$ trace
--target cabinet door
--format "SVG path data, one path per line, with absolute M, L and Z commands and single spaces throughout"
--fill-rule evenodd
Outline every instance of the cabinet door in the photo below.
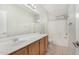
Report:
M 39 41 L 38 41 L 36 42 L 35 42 L 30 45 L 29 46 L 29 55 L 39 55 Z
M 39 51 L 40 46 L 39 45 L 39 41 L 35 42 L 34 47 L 34 51 L 35 53 L 33 54 L 38 55 L 40 54 L 40 49 Z
M 47 36 L 43 39 L 45 39 L 45 51 L 47 51 L 48 45 L 48 36 Z
M 25 55 L 25 48 L 23 48 L 13 53 L 10 54 L 12 55 Z
M 29 55 L 34 55 L 34 43 L 33 43 L 29 45 Z
M 44 38 L 43 38 L 41 39 L 40 40 L 40 55 L 46 54 L 45 53 L 45 48 L 44 44 L 45 46 Z
M 25 47 L 25 55 L 29 55 L 29 51 L 28 47 L 29 46 Z

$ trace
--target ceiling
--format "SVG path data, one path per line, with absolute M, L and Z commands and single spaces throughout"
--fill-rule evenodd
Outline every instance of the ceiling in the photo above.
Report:
M 43 4 L 42 6 L 47 10 L 48 14 L 54 15 L 54 16 L 66 14 L 67 12 L 67 5 L 65 4 Z
M 66 4 L 42 4 L 42 7 L 45 8 L 43 9 L 47 11 L 49 21 L 50 21 L 58 19 L 64 19 L 62 20 L 67 19 L 65 17 L 67 16 L 68 12 L 68 5 Z

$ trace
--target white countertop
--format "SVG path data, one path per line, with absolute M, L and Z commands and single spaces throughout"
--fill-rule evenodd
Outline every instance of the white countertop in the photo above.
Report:
M 43 37 L 47 36 L 47 34 L 43 34 L 34 33 L 30 34 L 26 34 L 17 36 L 11 37 L 0 39 L 0 55 L 7 55 L 17 50 L 30 44 L 38 40 Z M 20 39 L 16 41 L 12 41 L 15 39 Z

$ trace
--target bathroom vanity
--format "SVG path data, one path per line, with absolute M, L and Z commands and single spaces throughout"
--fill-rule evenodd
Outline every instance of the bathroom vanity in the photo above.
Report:
M 11 47 L 8 47 L 7 49 L 4 49 L 2 51 L 0 51 L 0 53 L 1 55 L 4 54 L 4 55 L 7 54 L 7 55 L 44 55 L 45 54 L 48 47 L 48 35 L 47 34 L 41 34 L 41 35 L 33 34 L 33 36 L 32 35 L 27 35 L 27 37 L 25 37 L 26 35 L 24 35 L 22 37 L 20 37 L 20 41 L 12 44 L 11 44 Z M 31 38 L 27 38 L 27 37 L 31 37 Z M 37 35 L 36 37 L 34 36 Z M 25 38 L 24 37 L 25 37 Z M 25 40 L 26 39 L 26 40 Z M 24 41 L 23 40 L 24 40 Z M 21 41 L 21 42 L 20 41 Z M 23 41 L 23 42 L 22 42 Z
M 10 55 L 41 55 L 45 54 L 48 46 L 48 36 L 44 36 L 46 37 L 41 38 L 38 40 L 32 43 L 21 48 L 9 54 Z

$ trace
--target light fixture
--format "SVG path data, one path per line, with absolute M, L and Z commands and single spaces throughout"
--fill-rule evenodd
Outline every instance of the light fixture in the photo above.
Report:
M 79 13 L 76 13 L 76 18 L 79 18 Z

